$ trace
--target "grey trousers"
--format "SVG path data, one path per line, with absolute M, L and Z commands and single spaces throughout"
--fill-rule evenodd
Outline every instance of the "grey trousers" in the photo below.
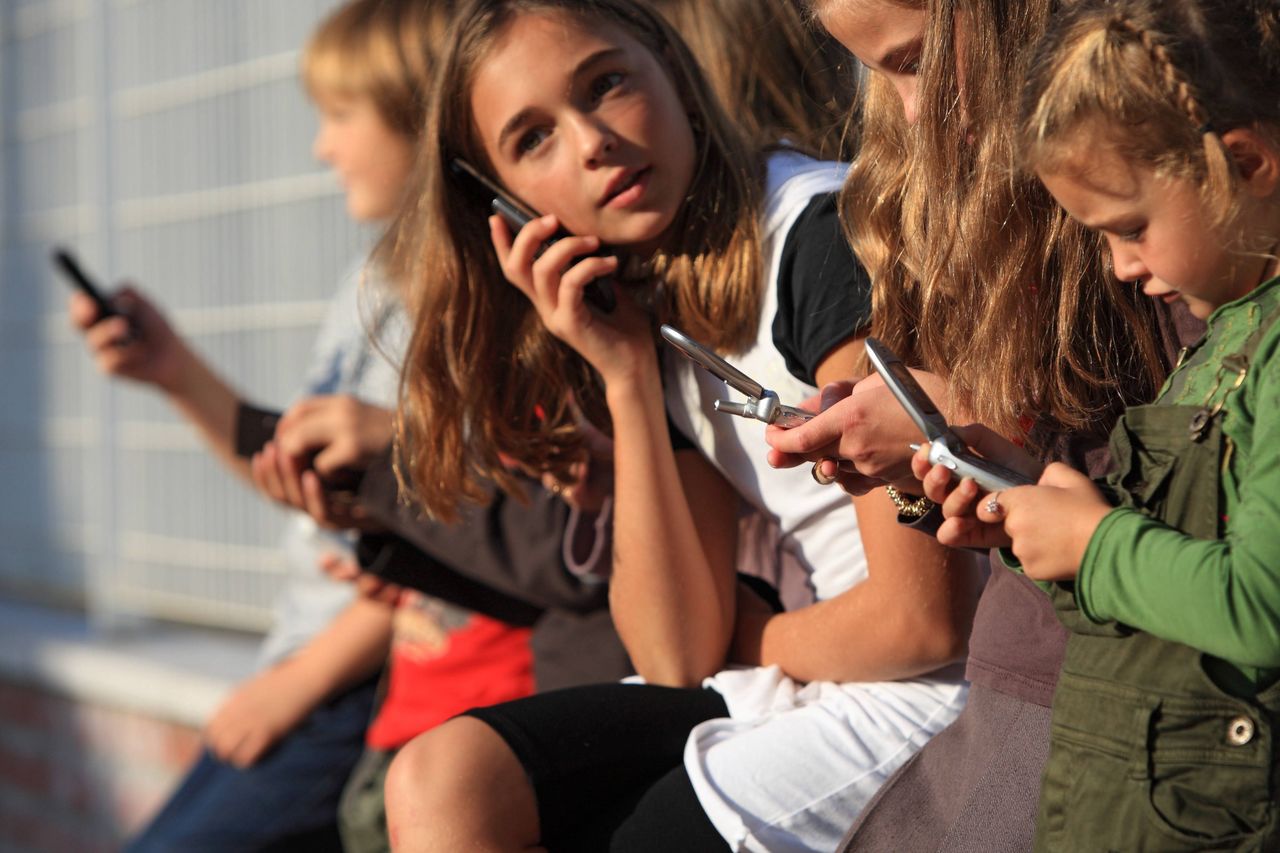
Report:
M 1018 853 L 1031 850 L 1042 775 L 1049 751 L 1051 709 L 973 684 L 965 709 L 953 724 L 936 736 L 889 779 L 860 815 L 839 846 L 840 853 L 865 853 L 872 851 L 945 851 L 949 853 Z

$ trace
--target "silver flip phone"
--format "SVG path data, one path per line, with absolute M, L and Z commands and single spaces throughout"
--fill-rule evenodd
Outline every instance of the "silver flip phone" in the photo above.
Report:
M 873 337 L 867 337 L 865 343 L 868 358 L 888 387 L 929 441 L 929 460 L 934 464 L 940 464 L 954 472 L 957 476 L 973 478 L 986 491 L 997 491 L 1035 482 L 1028 477 L 973 454 L 964 442 L 950 427 L 941 413 L 917 382 L 904 363 L 883 344 Z
M 660 329 L 662 337 L 677 350 L 727 384 L 747 397 L 745 404 L 716 399 L 714 406 L 717 412 L 753 419 L 787 428 L 799 425 L 814 417 L 813 413 L 780 403 L 776 393 L 767 389 L 716 354 L 671 326 L 663 324 Z

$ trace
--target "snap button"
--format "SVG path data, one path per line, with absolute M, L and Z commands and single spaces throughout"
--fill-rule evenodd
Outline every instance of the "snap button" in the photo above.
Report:
M 1255 726 L 1252 720 L 1246 716 L 1239 716 L 1232 719 L 1228 724 L 1227 739 L 1231 745 L 1240 746 L 1248 744 L 1253 738 L 1255 731 Z

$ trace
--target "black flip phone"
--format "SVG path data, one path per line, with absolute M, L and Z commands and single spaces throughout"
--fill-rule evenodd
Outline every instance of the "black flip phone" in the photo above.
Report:
M 452 158 L 449 164 L 452 173 L 473 182 L 481 189 L 492 196 L 491 205 L 493 212 L 502 217 L 515 234 L 531 221 L 539 216 L 537 212 L 504 190 L 494 181 L 486 177 L 468 162 L 459 158 Z M 594 308 L 603 314 L 610 314 L 616 306 L 616 299 L 611 281 L 598 278 L 585 287 L 584 298 Z M 570 235 L 565 229 L 561 229 L 546 242 L 549 244 Z M 603 247 L 594 254 L 601 255 L 612 254 Z
M 51 255 L 54 265 L 66 277 L 69 282 L 92 300 L 98 310 L 98 321 L 122 314 L 117 310 L 84 271 L 72 253 L 67 248 L 57 247 Z

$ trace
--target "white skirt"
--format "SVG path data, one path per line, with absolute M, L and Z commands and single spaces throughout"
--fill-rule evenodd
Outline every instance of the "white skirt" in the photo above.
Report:
M 723 671 L 703 682 L 724 696 L 731 717 L 706 721 L 692 730 L 686 745 L 684 762 L 702 807 L 732 850 L 783 853 L 787 851 L 834 851 L 850 825 L 877 790 L 907 759 L 960 714 L 969 689 L 958 665 L 929 677 L 903 681 L 865 683 L 795 682 L 774 666 Z

